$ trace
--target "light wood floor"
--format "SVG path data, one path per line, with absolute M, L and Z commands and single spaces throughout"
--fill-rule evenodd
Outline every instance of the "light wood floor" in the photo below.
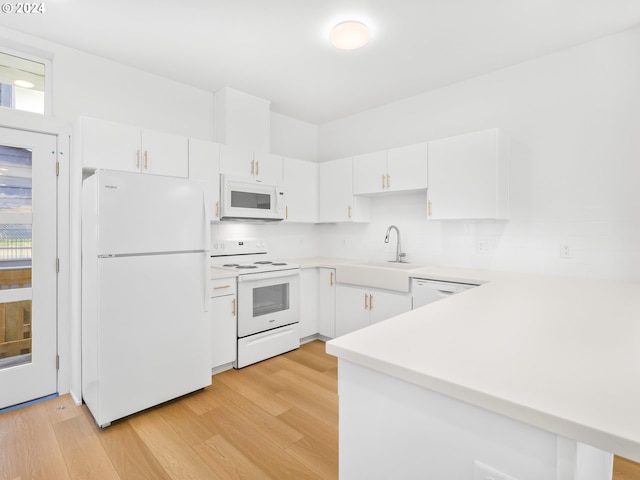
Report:
M 75 407 L 68 395 L 0 415 L 0 480 L 113 479 L 307 479 L 335 479 L 338 475 L 338 407 L 336 390 L 337 366 L 335 358 L 324 354 L 324 344 L 316 340 L 297 350 L 238 371 L 232 370 L 214 376 L 212 387 L 122 420 L 103 430 L 97 427 L 85 406 Z M 615 480 L 640 480 L 640 465 L 616 458 Z

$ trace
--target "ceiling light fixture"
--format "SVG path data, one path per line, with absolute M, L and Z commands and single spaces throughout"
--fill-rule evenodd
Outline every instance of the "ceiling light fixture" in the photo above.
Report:
M 18 79 L 13 82 L 16 86 L 24 88 L 33 88 L 35 85 L 31 82 L 24 80 L 22 80 Z
M 329 35 L 330 43 L 336 48 L 343 50 L 353 50 L 358 49 L 364 46 L 369 42 L 370 36 L 370 32 L 367 26 L 360 22 L 356 21 L 345 21 L 334 26 Z

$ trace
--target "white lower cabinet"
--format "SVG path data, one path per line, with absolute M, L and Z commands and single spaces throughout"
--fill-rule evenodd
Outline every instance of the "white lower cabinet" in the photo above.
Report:
M 334 338 L 336 335 L 336 286 L 335 279 L 336 277 L 334 268 L 319 268 L 318 285 L 317 293 L 318 295 L 318 325 L 320 335 L 329 338 Z
M 411 293 L 404 293 L 387 291 L 340 284 L 336 291 L 336 336 L 340 336 L 411 310 L 412 298 Z
M 300 330 L 300 339 L 317 334 L 319 330 L 318 322 L 319 314 L 318 303 L 319 305 L 318 284 L 319 268 L 303 268 L 300 272 L 300 320 L 299 324 Z
M 237 313 L 236 286 L 236 277 L 211 280 L 211 299 L 210 310 L 212 325 L 212 345 L 211 368 L 213 369 L 229 365 L 236 360 L 237 330 L 236 311 Z

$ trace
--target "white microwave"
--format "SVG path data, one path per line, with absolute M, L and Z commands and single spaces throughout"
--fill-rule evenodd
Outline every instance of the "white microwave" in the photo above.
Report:
M 221 220 L 245 220 L 278 221 L 285 219 L 285 193 L 282 187 L 266 184 L 249 179 L 229 177 L 221 174 Z

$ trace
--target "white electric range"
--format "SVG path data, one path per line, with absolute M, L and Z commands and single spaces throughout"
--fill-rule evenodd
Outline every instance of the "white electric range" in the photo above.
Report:
M 267 243 L 262 240 L 250 240 L 230 240 L 214 241 L 212 246 L 211 265 L 215 267 L 234 271 L 238 274 L 237 303 L 237 356 L 234 367 L 241 368 L 299 347 L 300 287 L 300 266 L 269 259 Z

